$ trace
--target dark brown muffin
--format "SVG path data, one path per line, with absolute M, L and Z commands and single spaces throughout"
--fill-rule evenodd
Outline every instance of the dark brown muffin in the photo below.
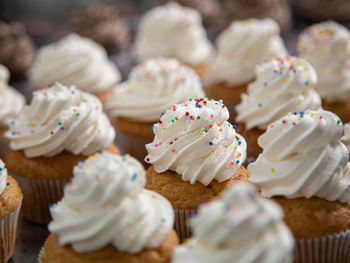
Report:
M 117 7 L 103 3 L 93 3 L 85 8 L 75 11 L 72 15 L 70 22 L 71 30 L 81 35 L 92 39 L 103 46 L 110 53 L 116 52 L 127 47 L 130 41 L 130 35 L 129 28 L 125 20 L 121 15 Z
M 350 1 L 346 0 L 294 0 L 294 7 L 297 14 L 302 16 L 313 21 L 321 21 L 331 19 L 344 22 L 346 21 L 350 21 L 350 15 L 349 17 L 350 7 Z
M 33 60 L 35 51 L 33 43 L 31 39 L 27 33 L 24 25 L 18 22 L 7 22 L 0 20 L 0 63 L 6 66 L 14 77 L 22 76 L 25 72 L 30 66 Z

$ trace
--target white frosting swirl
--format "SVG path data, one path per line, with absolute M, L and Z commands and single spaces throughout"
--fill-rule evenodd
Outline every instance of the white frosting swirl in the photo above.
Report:
M 7 183 L 7 175 L 8 175 L 6 166 L 0 158 L 0 196 L 3 193 L 6 187 Z
M 276 204 L 270 200 L 261 197 L 252 185 L 245 183 L 237 183 L 223 195 L 222 199 L 218 199 L 210 203 L 200 206 L 198 215 L 192 220 L 192 225 L 194 232 L 192 239 L 187 243 L 176 248 L 173 257 L 172 263 L 227 263 L 231 262 L 250 263 L 282 263 L 291 262 L 294 242 L 291 233 L 283 221 L 283 213 L 281 208 Z
M 297 41 L 297 49 L 300 56 L 306 58 L 315 68 L 319 77 L 318 81 L 314 87 L 327 102 L 341 101 L 350 101 L 350 34 L 348 29 L 341 25 L 333 21 L 327 21 L 322 23 L 312 25 L 302 32 Z
M 0 126 L 7 126 L 7 122 L 8 122 L 10 118 L 14 118 L 22 110 L 25 103 L 24 96 L 14 89 L 8 85 L 9 77 L 9 73 L 8 69 L 4 66 L 0 64 L 0 106 L 1 104 L 0 111 Z
M 221 102 L 205 99 L 199 99 L 191 100 L 182 104 L 175 105 L 165 113 L 154 127 L 155 138 L 153 142 L 145 146 L 149 154 L 145 157 L 146 162 L 152 163 L 156 172 L 160 173 L 170 170 L 174 171 L 181 175 L 183 180 L 193 184 L 197 182 L 207 185 L 211 183 L 214 179 L 221 182 L 233 177 L 236 173 L 246 157 L 246 143 L 244 138 L 236 132 L 232 125 L 227 122 L 229 115 L 227 108 Z
M 345 123 L 344 130 L 344 136 L 342 138 L 343 143 L 348 147 L 348 148 L 350 152 L 350 122 L 346 124 Z
M 73 84 L 82 90 L 95 93 L 105 91 L 121 80 L 121 75 L 117 68 L 108 58 L 105 50 L 97 43 L 90 39 L 82 37 L 76 34 L 70 34 L 58 42 L 41 48 L 37 54 L 30 71 L 30 75 L 31 81 L 36 88 L 52 85 L 56 82 L 60 82 L 69 85 Z
M 269 197 L 274 196 L 284 196 L 288 198 L 297 198 L 301 197 L 305 198 L 318 197 L 331 201 L 338 200 L 342 202 L 346 202 L 350 200 L 350 173 L 349 152 L 344 144 L 339 141 L 343 133 L 343 126 L 339 117 L 332 113 L 324 110 L 314 111 L 307 111 L 304 113 L 290 113 L 269 126 L 267 130 L 263 135 L 259 137 L 258 142 L 263 151 L 255 163 L 251 163 L 247 168 L 251 176 L 249 180 L 261 188 L 262 195 Z
M 108 245 L 112 245 L 119 251 L 125 251 L 129 253 L 138 253 L 144 249 L 157 248 L 165 239 L 172 229 L 174 221 L 174 213 L 170 204 L 165 198 L 149 190 L 143 189 L 146 181 L 144 168 L 137 160 L 127 155 L 123 156 L 105 152 L 96 155 L 75 167 L 73 171 L 74 175 L 72 182 L 64 189 L 64 197 L 58 204 L 51 208 L 52 221 L 49 225 L 49 230 L 58 235 L 60 245 L 70 244 L 76 252 L 82 253 L 95 251 Z
M 48 88 L 43 88 L 33 92 L 33 98 L 31 104 L 26 106 L 17 119 L 12 120 L 6 135 L 11 141 L 10 146 L 12 150 L 23 150 L 27 158 L 41 156 L 45 156 L 49 157 L 57 155 L 66 150 L 76 155 L 80 154 L 87 155 L 106 149 L 113 143 L 115 136 L 115 130 L 111 125 L 106 115 L 102 110 L 102 105 L 98 98 L 88 93 L 83 92 L 72 86 L 65 86 L 58 83 Z
M 121 116 L 138 121 L 147 122 L 153 122 L 158 120 L 161 113 L 165 111 L 173 105 L 177 103 L 181 103 L 192 97 L 204 97 L 204 92 L 201 84 L 200 79 L 193 69 L 180 63 L 174 59 L 156 58 L 158 59 L 149 59 L 133 68 L 127 81 L 117 86 L 109 97 L 106 104 L 106 108 L 112 116 Z
M 198 11 L 187 7 L 183 7 L 176 3 L 172 2 L 164 5 L 156 7 L 147 12 L 141 19 L 138 32 L 136 38 L 135 54 L 138 61 L 161 56 L 166 57 L 173 57 L 184 63 L 191 65 L 196 65 L 208 60 L 213 50 L 213 47 L 207 38 L 205 30 L 201 23 L 202 19 Z
M 287 55 L 287 52 L 282 39 L 279 34 L 280 30 L 278 24 L 272 19 L 267 18 L 265 19 L 250 19 L 232 22 L 230 26 L 218 36 L 216 43 L 218 48 L 217 56 L 213 64 L 212 73 L 212 78 L 217 81 L 221 81 L 226 82 L 232 85 L 236 85 L 248 83 L 254 79 L 254 72 L 255 66 L 267 59 L 271 59 L 275 57 L 283 57 Z
M 287 57 L 283 58 L 277 58 L 263 63 L 256 68 L 256 80 L 248 85 L 248 94 L 242 94 L 242 101 L 236 108 L 238 114 L 236 120 L 245 123 L 247 129 L 251 129 L 257 127 L 263 130 L 272 122 L 277 120 L 289 112 L 302 111 L 309 109 L 315 110 L 321 108 L 321 99 L 318 93 L 312 87 L 317 80 L 317 74 L 311 65 L 303 59 L 295 57 Z

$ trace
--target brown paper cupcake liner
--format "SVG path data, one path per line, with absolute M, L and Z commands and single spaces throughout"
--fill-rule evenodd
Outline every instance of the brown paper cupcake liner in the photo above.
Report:
M 300 239 L 296 239 L 295 258 L 295 263 L 350 263 L 350 229 L 336 234 L 318 238 Z
M 192 233 L 191 228 L 188 224 L 187 221 L 197 213 L 197 210 L 191 209 L 174 209 L 175 213 L 174 228 L 178 235 L 179 239 L 181 243 L 186 239 L 190 237 Z
M 117 133 L 116 137 L 117 139 L 117 143 L 118 147 L 123 154 L 128 154 L 132 156 L 141 162 L 146 168 L 150 166 L 149 164 L 144 161 L 145 156 L 146 158 L 147 152 L 145 146 L 147 144 L 151 142 L 152 142 L 153 138 L 141 137 L 139 137 L 127 134 L 116 129 Z
M 50 205 L 58 202 L 63 196 L 63 190 L 64 186 L 69 180 L 68 178 L 62 179 L 40 179 L 28 178 L 23 176 L 19 176 L 11 173 L 11 175 L 19 184 L 22 190 L 24 197 L 23 205 L 22 209 L 24 218 L 29 221 L 41 224 L 48 224 L 51 220 L 51 216 L 49 210 Z
M 0 220 L 0 237 L 1 235 L 0 244 L 0 261 L 3 262 L 8 262 L 8 261 L 12 256 L 14 252 L 16 239 L 17 227 L 18 219 L 21 207 L 23 197 L 21 196 L 20 202 L 16 210 L 11 213 L 4 218 Z

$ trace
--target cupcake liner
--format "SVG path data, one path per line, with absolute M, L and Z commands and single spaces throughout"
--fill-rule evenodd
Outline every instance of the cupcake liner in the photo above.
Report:
M 37 258 L 37 262 L 40 263 L 42 263 L 41 259 L 41 255 L 43 251 L 44 247 L 43 245 L 39 251 Z
M 16 239 L 17 227 L 18 219 L 21 207 L 23 197 L 21 196 L 20 202 L 16 210 L 11 213 L 4 218 L 0 220 L 0 238 L 1 236 L 0 243 L 0 258 L 1 262 L 7 262 L 12 256 L 14 252 Z
M 58 202 L 63 196 L 63 187 L 69 180 L 69 178 L 61 179 L 39 179 L 29 178 L 22 176 L 11 174 L 19 184 L 22 190 L 24 197 L 23 205 L 22 209 L 24 218 L 29 221 L 41 224 L 48 224 L 51 220 L 51 216 L 49 210 L 50 205 Z
M 192 228 L 188 226 L 187 221 L 187 220 L 194 216 L 197 212 L 197 210 L 193 209 L 174 209 L 175 213 L 174 228 L 177 233 L 181 243 L 186 239 L 190 237 L 192 233 L 191 229 Z
M 336 234 L 318 238 L 300 239 L 296 239 L 295 258 L 295 263 L 350 263 L 350 229 Z
M 117 133 L 116 135 L 118 148 L 120 149 L 121 153 L 125 154 L 129 154 L 141 162 L 146 168 L 150 165 L 144 161 L 145 156 L 146 158 L 147 152 L 145 146 L 145 144 L 152 142 L 153 138 L 141 137 L 139 137 L 127 134 L 116 129 Z

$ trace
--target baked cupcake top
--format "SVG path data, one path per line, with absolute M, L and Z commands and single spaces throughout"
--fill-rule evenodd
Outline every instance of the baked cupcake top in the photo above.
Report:
M 344 130 L 344 136 L 342 138 L 343 144 L 344 142 L 345 146 L 346 144 L 350 152 L 350 122 L 346 124 L 345 123 Z
M 0 111 L 0 126 L 7 126 L 8 119 L 15 117 L 22 109 L 25 103 L 25 99 L 24 99 L 23 95 L 13 88 L 8 84 L 9 78 L 9 73 L 8 69 L 4 66 L 0 64 L 0 106 L 1 104 Z
M 158 120 L 161 113 L 165 111 L 173 105 L 177 103 L 181 103 L 192 97 L 204 97 L 204 92 L 199 77 L 193 69 L 180 63 L 175 59 L 158 58 L 146 60 L 132 69 L 128 80 L 114 88 L 113 93 L 107 98 L 106 108 L 113 117 L 120 116 L 143 122 L 153 122 Z
M 309 27 L 301 33 L 297 41 L 297 50 L 300 56 L 306 58 L 315 68 L 318 74 L 319 79 L 315 86 L 315 88 L 325 100 L 329 102 L 340 101 L 348 101 L 350 98 L 350 34 L 348 29 L 341 25 L 333 21 L 326 21 L 326 22 L 315 24 Z
M 235 107 L 238 114 L 236 120 L 245 124 L 247 129 L 258 128 L 263 130 L 272 122 L 277 120 L 289 112 L 300 111 L 304 111 L 308 109 L 319 109 L 321 106 L 321 99 L 318 93 L 312 88 L 317 80 L 317 75 L 313 67 L 305 60 L 299 58 L 290 56 L 283 58 L 276 58 L 265 62 L 257 66 L 256 71 L 256 80 L 248 85 L 247 93 L 241 95 L 241 103 Z
M 257 185 L 261 190 L 262 195 L 267 197 L 276 196 L 284 196 L 288 198 L 306 198 L 317 197 L 325 199 L 329 201 L 339 200 L 341 202 L 346 202 L 350 200 L 350 173 L 349 152 L 347 148 L 340 140 L 343 133 L 343 126 L 341 121 L 338 116 L 328 111 L 321 110 L 315 111 L 306 110 L 308 111 L 298 113 L 296 112 L 288 114 L 272 124 L 268 127 L 265 133 L 258 138 L 258 142 L 263 151 L 255 163 L 251 163 L 248 167 L 251 176 L 249 180 Z
M 153 164 L 155 171 L 161 173 L 169 170 L 174 171 L 182 176 L 182 180 L 187 181 L 193 184 L 197 182 L 207 185 L 214 179 L 221 182 L 234 177 L 240 166 L 245 161 L 246 155 L 246 143 L 244 138 L 235 131 L 235 127 L 228 122 L 229 114 L 227 109 L 222 102 L 205 99 L 190 99 L 187 102 L 175 105 L 164 113 L 157 124 L 155 124 L 153 129 L 155 137 L 152 143 L 145 145 L 148 153 L 145 159 L 146 162 Z
M 7 175 L 8 175 L 6 166 L 0 158 L 0 196 L 3 193 L 6 187 L 7 181 Z
M 75 251 L 79 253 L 91 252 L 112 244 L 119 251 L 124 251 L 130 253 L 137 253 L 145 249 L 157 248 L 165 239 L 172 229 L 174 221 L 173 209 L 168 201 L 157 193 L 144 189 L 145 183 L 145 170 L 137 160 L 127 155 L 122 156 L 107 152 L 93 156 L 83 163 L 79 163 L 73 170 L 74 177 L 64 190 L 64 197 L 59 203 L 51 208 L 52 221 L 48 227 L 50 231 L 58 235 L 60 246 L 70 244 Z
M 16 119 L 12 120 L 9 125 L 9 130 L 5 136 L 10 139 L 10 148 L 14 150 L 23 150 L 26 157 L 31 158 L 31 157 L 44 156 L 51 157 L 57 155 L 65 150 L 75 155 L 81 154 L 86 155 L 92 154 L 108 148 L 113 143 L 115 136 L 115 130 L 111 125 L 106 115 L 102 110 L 102 105 L 98 98 L 88 93 L 81 91 L 74 86 L 67 86 L 57 83 L 50 87 L 42 88 L 33 92 L 33 98 L 31 104 L 26 106 Z
M 138 32 L 136 38 L 135 54 L 138 61 L 142 61 L 146 59 L 160 56 L 167 57 L 173 57 L 184 63 L 191 65 L 196 65 L 208 60 L 213 50 L 213 47 L 207 38 L 205 30 L 202 24 L 202 19 L 198 11 L 190 8 L 180 6 L 179 4 L 172 2 L 161 6 L 156 7 L 147 12 L 141 19 Z
M 237 85 L 246 83 L 254 79 L 254 72 L 256 65 L 267 59 L 271 59 L 275 57 L 282 57 L 288 55 L 282 39 L 279 34 L 280 30 L 278 24 L 272 19 L 267 18 L 265 19 L 250 19 L 232 22 L 231 25 L 218 36 L 216 43 L 218 49 L 217 56 L 214 61 L 212 72 L 212 78 L 216 81 L 226 82 L 232 85 Z
M 121 80 L 121 76 L 116 66 L 109 60 L 105 51 L 102 46 L 90 39 L 82 37 L 76 34 L 70 34 L 56 43 L 45 46 L 38 51 L 30 72 L 30 79 L 34 86 L 38 88 L 45 86 L 51 85 L 58 81 L 64 84 L 71 84 L 75 85 L 82 90 L 94 93 L 101 92 L 108 89 Z
M 281 263 L 290 261 L 292 257 L 293 245 L 293 239 L 289 230 L 283 221 L 283 213 L 281 208 L 273 202 L 260 196 L 254 187 L 246 183 L 237 183 L 223 194 L 222 198 L 200 206 L 198 214 L 190 221 L 193 228 L 193 237 L 186 243 L 176 248 L 173 257 L 172 263 L 194 263 L 199 262 L 204 263 L 208 262 L 227 263 L 234 261 L 247 263 L 258 262 Z

